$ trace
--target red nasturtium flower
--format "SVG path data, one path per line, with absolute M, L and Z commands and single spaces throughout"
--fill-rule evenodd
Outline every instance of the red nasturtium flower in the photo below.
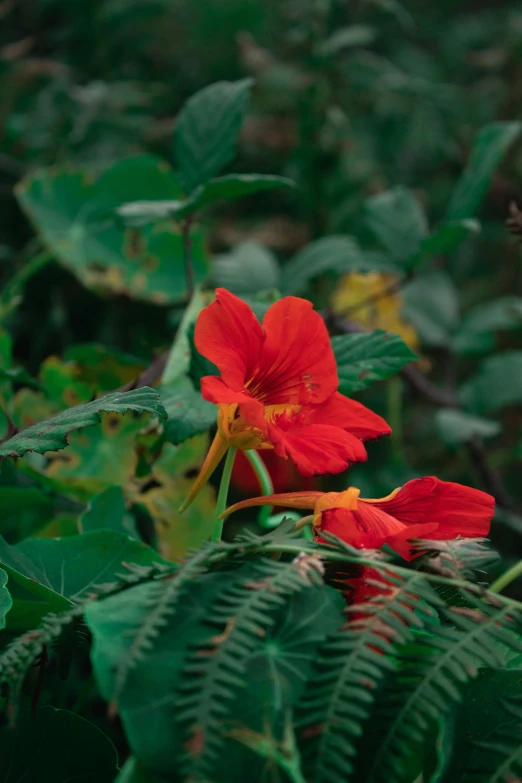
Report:
M 218 367 L 222 376 L 206 376 L 201 381 L 202 396 L 218 406 L 218 432 L 199 475 L 182 509 L 188 505 L 213 472 L 230 445 L 242 449 L 274 449 L 278 456 L 291 459 L 303 476 L 339 473 L 355 462 L 364 461 L 367 455 L 362 441 L 390 434 L 391 430 L 384 420 L 361 404 L 338 393 L 338 377 L 335 359 L 327 330 L 322 319 L 309 301 L 294 297 L 284 297 L 269 308 L 261 325 L 248 305 L 225 289 L 217 289 L 215 301 L 201 311 L 196 323 L 194 340 L 198 351 Z
M 485 492 L 455 483 L 442 481 L 433 476 L 412 480 L 382 499 L 359 499 L 360 491 L 353 486 L 340 493 L 305 492 L 274 495 L 242 501 L 226 509 L 226 515 L 243 508 L 268 504 L 299 509 L 312 509 L 314 514 L 314 530 L 317 540 L 322 541 L 321 534 L 324 530 L 357 548 L 377 549 L 386 544 L 406 560 L 412 560 L 415 556 L 408 542 L 412 539 L 441 540 L 451 540 L 460 537 L 468 538 L 483 537 L 488 533 L 494 510 L 494 498 Z

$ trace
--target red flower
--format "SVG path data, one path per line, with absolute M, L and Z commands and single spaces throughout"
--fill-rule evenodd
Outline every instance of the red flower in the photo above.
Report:
M 494 510 L 494 498 L 482 491 L 451 482 L 444 482 L 432 476 L 412 480 L 386 497 L 379 499 L 359 499 L 359 489 L 352 487 L 339 493 L 303 492 L 269 496 L 243 501 L 227 509 L 226 515 L 241 508 L 257 505 L 277 505 L 300 509 L 314 509 L 314 527 L 318 541 L 325 542 L 320 533 L 329 532 L 356 548 L 375 549 L 387 544 L 405 559 L 410 560 L 415 557 L 408 542 L 412 539 L 449 540 L 461 537 L 484 537 L 488 533 Z
M 273 304 L 266 313 L 261 326 L 248 304 L 224 289 L 216 289 L 216 300 L 200 312 L 195 329 L 195 343 L 199 352 L 219 367 L 221 376 L 207 376 L 201 380 L 202 396 L 218 406 L 218 432 L 199 476 L 183 508 L 187 506 L 211 474 L 230 445 L 242 449 L 274 449 L 278 456 L 291 459 L 303 476 L 339 473 L 355 462 L 367 460 L 367 454 L 362 442 L 392 432 L 385 421 L 359 403 L 348 399 L 337 392 L 338 378 L 335 359 L 324 322 L 308 300 L 288 296 Z

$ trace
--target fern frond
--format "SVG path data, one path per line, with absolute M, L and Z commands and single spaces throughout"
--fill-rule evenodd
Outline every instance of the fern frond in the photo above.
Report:
M 417 744 L 422 743 L 434 720 L 447 714 L 454 704 L 460 701 L 463 685 L 476 675 L 480 666 L 497 667 L 503 664 L 502 645 L 522 651 L 522 645 L 512 632 L 522 627 L 522 614 L 512 603 L 474 594 L 469 590 L 462 597 L 467 603 L 468 607 L 451 607 L 443 612 L 449 624 L 437 628 L 436 633 L 417 641 L 415 652 L 408 652 L 407 647 L 401 654 L 403 664 L 399 678 L 381 694 L 380 705 L 375 718 L 379 725 L 380 740 L 369 777 L 369 783 L 401 783 L 405 763 Z
M 218 633 L 211 637 L 203 647 L 198 647 L 190 656 L 183 672 L 184 683 L 176 700 L 177 718 L 186 738 L 181 764 L 185 780 L 212 780 L 214 766 L 218 759 L 224 738 L 223 728 L 230 715 L 233 699 L 244 683 L 242 678 L 247 662 L 275 621 L 277 611 L 283 606 L 290 595 L 307 588 L 315 582 L 322 581 L 314 568 L 303 571 L 302 563 L 283 563 L 266 559 L 261 559 L 249 564 L 233 575 L 233 584 L 217 597 L 209 624 L 216 627 Z
M 396 645 L 405 643 L 412 638 L 412 627 L 422 628 L 432 612 L 430 605 L 435 606 L 440 602 L 421 574 L 412 571 L 407 580 L 394 574 L 392 566 L 386 566 L 386 587 L 380 579 L 376 583 L 381 591 L 380 595 L 354 607 L 347 625 L 326 639 L 319 652 L 316 673 L 310 679 L 297 709 L 296 720 L 305 776 L 315 783 L 337 783 L 348 779 L 353 770 L 352 759 L 356 752 L 355 739 L 361 734 L 361 726 L 368 717 L 375 691 L 386 673 L 396 667 L 393 658 Z
M 0 686 L 5 685 L 9 688 L 8 710 L 11 723 L 15 720 L 21 689 L 28 671 L 37 661 L 45 649 L 55 645 L 62 633 L 72 625 L 76 625 L 78 630 L 82 623 L 81 618 L 83 607 L 75 606 L 70 610 L 57 615 L 52 613 L 43 618 L 40 628 L 25 634 L 12 641 L 0 655 Z
M 412 547 L 412 551 L 427 552 L 416 563 L 420 567 L 449 578 L 467 580 L 474 580 L 478 577 L 499 558 L 498 553 L 488 547 L 487 539 L 476 538 L 478 539 L 459 539 L 443 541 L 415 541 Z
M 131 673 L 143 658 L 147 651 L 151 649 L 162 628 L 167 624 L 178 607 L 187 587 L 194 579 L 205 571 L 209 559 L 209 555 L 220 547 L 213 544 L 207 543 L 186 558 L 179 568 L 170 576 L 154 581 L 147 601 L 150 611 L 143 614 L 141 620 L 140 625 L 135 628 L 132 634 L 132 641 L 125 654 L 119 662 L 115 675 L 114 686 L 111 702 L 109 706 L 109 713 L 113 715 L 117 712 L 120 697 Z
M 500 704 L 504 710 L 506 718 L 504 725 L 494 733 L 488 741 L 476 742 L 476 747 L 486 752 L 479 756 L 481 763 L 480 770 L 475 765 L 466 770 L 461 783 L 470 783 L 477 780 L 479 775 L 481 783 L 508 783 L 519 780 L 522 774 L 522 698 L 519 694 L 501 699 Z

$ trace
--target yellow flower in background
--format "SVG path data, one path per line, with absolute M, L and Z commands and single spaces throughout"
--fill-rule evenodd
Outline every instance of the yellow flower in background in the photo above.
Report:
M 403 301 L 400 290 L 394 288 L 394 282 L 399 280 L 393 275 L 382 273 L 349 273 L 339 280 L 337 291 L 332 295 L 331 305 L 333 310 L 336 314 L 343 315 L 369 329 L 381 328 L 397 334 L 414 350 L 419 349 L 419 340 L 413 326 L 403 319 L 402 312 Z

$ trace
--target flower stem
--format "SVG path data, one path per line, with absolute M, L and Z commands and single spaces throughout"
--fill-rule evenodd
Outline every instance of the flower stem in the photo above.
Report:
M 494 581 L 488 589 L 492 593 L 500 593 L 512 582 L 522 575 L 522 559 L 513 566 Z
M 228 492 L 233 465 L 237 449 L 234 447 L 229 447 L 223 470 L 218 496 L 212 536 L 212 541 L 221 541 L 224 521 L 218 518 L 226 508 Z
M 274 487 L 269 473 L 264 462 L 258 452 L 254 450 L 248 450 L 244 452 L 260 484 L 261 491 L 262 495 L 270 495 L 274 494 Z M 266 527 L 271 513 L 271 506 L 263 506 L 260 511 L 258 517 L 259 523 L 262 527 Z

